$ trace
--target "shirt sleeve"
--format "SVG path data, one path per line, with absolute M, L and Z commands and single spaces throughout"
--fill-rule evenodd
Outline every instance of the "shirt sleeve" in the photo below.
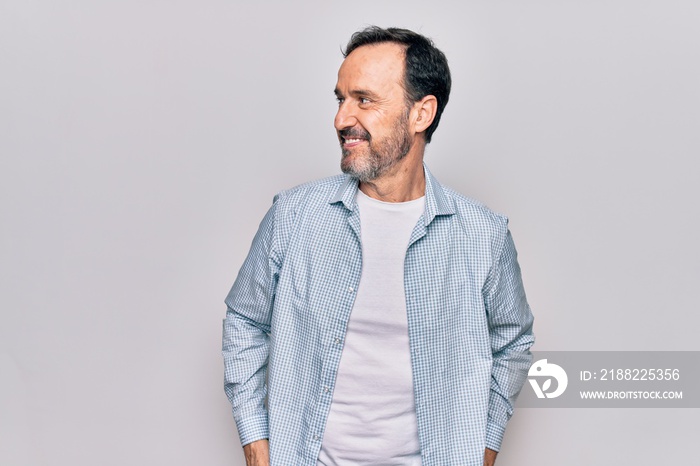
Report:
M 486 433 L 486 447 L 499 452 L 507 422 L 513 414 L 513 409 L 516 398 L 526 379 L 532 357 L 529 349 L 534 342 L 534 336 L 532 332 L 533 316 L 526 300 L 515 248 L 510 231 L 507 231 L 499 258 L 491 272 L 485 288 L 485 300 L 489 329 L 491 349 L 493 358 Z
M 224 362 L 224 389 L 230 402 L 242 445 L 265 438 L 269 438 L 268 417 L 265 400 L 267 392 L 266 376 L 269 348 L 269 335 L 272 310 L 280 265 L 275 253 L 275 224 L 276 202 L 269 210 L 261 223 L 246 259 L 226 299 L 227 313 L 223 323 L 223 336 L 222 351 Z

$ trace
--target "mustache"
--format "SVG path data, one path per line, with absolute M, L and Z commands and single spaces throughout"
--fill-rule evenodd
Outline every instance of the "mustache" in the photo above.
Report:
M 345 129 L 342 129 L 337 132 L 342 138 L 347 139 L 363 139 L 370 140 L 371 137 L 369 133 L 365 130 L 357 128 L 349 128 Z

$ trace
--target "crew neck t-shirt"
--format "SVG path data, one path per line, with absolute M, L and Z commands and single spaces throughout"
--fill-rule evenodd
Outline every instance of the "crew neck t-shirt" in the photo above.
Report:
M 329 413 L 317 466 L 417 466 L 421 464 L 408 337 L 406 304 L 404 286 L 404 260 L 411 234 L 424 211 L 425 197 L 399 203 L 384 202 L 371 198 L 358 189 L 357 204 L 359 209 L 362 250 L 362 271 L 355 301 L 349 320 Z

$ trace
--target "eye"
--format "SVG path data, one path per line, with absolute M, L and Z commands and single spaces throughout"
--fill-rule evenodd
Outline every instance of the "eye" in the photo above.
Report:
M 338 97 L 336 97 L 337 104 L 340 105 L 344 102 L 344 98 Z
M 368 98 L 364 97 L 361 97 L 357 100 L 359 100 L 360 104 L 368 104 L 372 101 Z

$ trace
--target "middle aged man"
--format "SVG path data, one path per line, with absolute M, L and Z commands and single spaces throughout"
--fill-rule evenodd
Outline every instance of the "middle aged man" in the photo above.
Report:
M 446 58 L 427 38 L 408 30 L 371 27 L 354 34 L 346 48 L 335 91 L 339 106 L 334 124 L 342 147 L 341 174 L 280 193 L 262 222 L 248 256 L 228 296 L 224 333 L 225 384 L 249 466 L 413 465 L 444 466 L 493 464 L 517 395 L 525 379 L 530 361 L 532 316 L 526 301 L 515 251 L 505 218 L 439 184 L 423 164 L 423 156 L 448 99 L 451 81 Z

